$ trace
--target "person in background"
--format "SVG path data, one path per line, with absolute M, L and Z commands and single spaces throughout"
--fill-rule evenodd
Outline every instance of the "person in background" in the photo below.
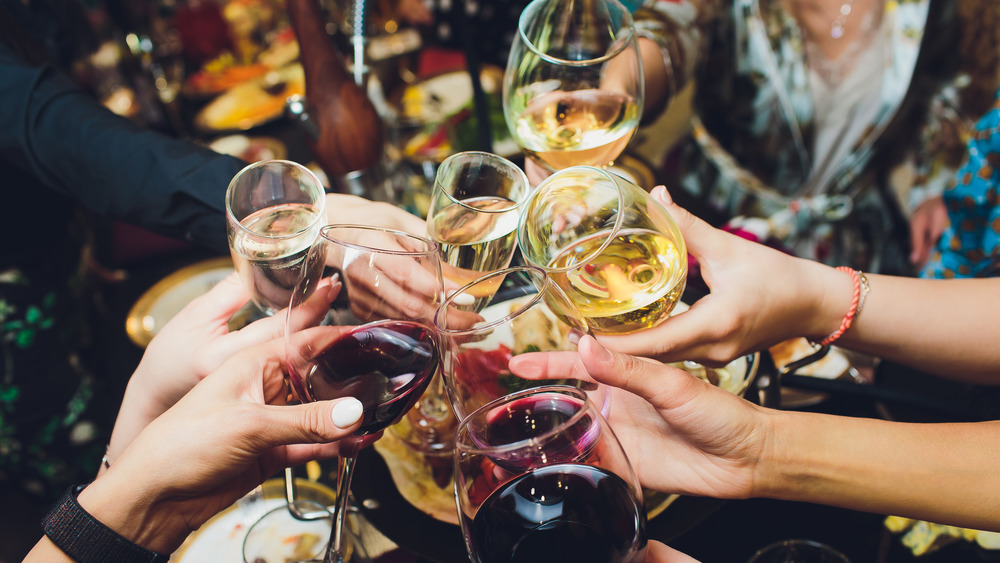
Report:
M 943 195 L 948 217 L 948 225 L 921 272 L 921 278 L 961 278 L 995 276 L 1000 256 L 1000 196 L 998 189 L 1000 177 L 1000 90 L 993 106 L 976 124 L 968 136 L 966 160 Z
M 644 60 L 647 89 L 645 119 L 653 119 L 673 94 L 689 84 L 694 86 L 692 132 L 668 157 L 663 182 L 682 197 L 681 188 L 717 212 L 730 230 L 739 230 L 802 257 L 881 273 L 915 275 L 943 228 L 945 212 L 939 196 L 962 159 L 961 135 L 969 118 L 984 112 L 997 85 L 997 37 L 1000 6 L 989 1 L 887 0 L 660 0 L 647 3 L 634 14 Z
M 574 378 L 597 381 L 613 387 L 610 421 L 645 487 L 660 491 L 726 498 L 764 497 L 818 503 L 984 530 L 1000 531 L 1000 508 L 991 500 L 1000 494 L 1000 482 L 995 477 L 1000 426 L 997 422 L 916 424 L 763 408 L 681 371 L 647 358 L 669 361 L 692 360 L 720 366 L 736 357 L 797 335 L 892 359 L 934 374 L 980 383 L 1000 383 L 1000 349 L 990 344 L 1000 339 L 1000 323 L 981 311 L 1000 308 L 1000 279 L 932 280 L 862 273 L 795 257 L 714 228 L 674 204 L 663 187 L 653 190 L 678 223 L 692 253 L 699 261 L 712 292 L 658 327 L 628 335 L 582 339 L 578 352 L 525 354 L 510 361 L 513 373 L 526 378 Z
M 0 253 L 0 482 L 47 499 L 88 472 L 103 457 L 110 422 L 108 415 L 117 406 L 116 383 L 102 381 L 102 361 L 92 344 L 98 336 L 91 332 L 101 311 L 96 257 L 103 252 L 94 235 L 105 220 L 120 220 L 166 236 L 183 240 L 227 256 L 224 195 L 229 182 L 246 162 L 137 124 L 112 112 L 70 77 L 97 44 L 78 0 L 34 2 L 0 0 L 0 161 L 4 166 L 3 193 L 5 230 L 10 241 Z M 385 203 L 375 203 L 345 194 L 329 194 L 327 206 L 329 222 L 369 223 L 424 233 L 423 221 Z M 349 162 L 358 146 L 342 140 L 336 130 L 345 118 L 341 106 L 320 108 L 320 138 L 315 147 L 331 162 Z M 312 76 L 311 88 L 324 90 L 339 78 L 332 66 L 311 66 L 331 73 Z M 340 63 L 320 53 L 316 60 Z M 318 102 L 334 99 L 328 94 Z

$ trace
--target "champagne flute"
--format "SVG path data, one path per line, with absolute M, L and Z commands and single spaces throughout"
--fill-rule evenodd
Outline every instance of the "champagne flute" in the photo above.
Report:
M 288 305 L 293 287 L 301 277 L 318 280 L 323 266 L 315 263 L 311 269 L 305 269 L 305 257 L 325 221 L 325 190 L 316 176 L 304 166 L 286 160 L 266 160 L 248 165 L 235 175 L 228 186 L 226 196 L 227 235 L 234 265 L 242 282 L 249 292 L 259 315 L 270 316 Z M 319 519 L 322 515 L 296 502 L 295 484 L 290 467 L 285 472 L 285 485 L 288 510 L 298 520 Z
M 644 79 L 637 38 L 630 12 L 616 0 L 534 0 L 522 12 L 510 52 L 502 87 L 504 115 L 511 134 L 526 156 L 550 172 L 576 165 L 609 166 L 620 155 L 638 128 L 644 96 Z
M 333 225 L 324 227 L 306 262 L 328 265 L 334 269 L 344 285 L 330 307 L 316 301 L 322 294 L 313 291 L 317 282 L 310 278 L 302 278 L 292 295 L 286 321 L 286 360 L 291 387 L 300 401 L 307 402 L 353 396 L 363 403 L 364 413 L 360 429 L 340 442 L 340 465 L 333 527 L 324 562 L 334 563 L 344 560 L 343 531 L 356 453 L 379 438 L 385 428 L 399 421 L 425 390 L 438 366 L 436 336 L 431 326 L 432 315 L 440 301 L 443 286 L 437 244 L 427 239 L 394 230 L 355 225 Z
M 595 333 L 627 333 L 655 326 L 666 319 L 682 295 L 687 278 L 687 251 L 682 235 L 666 209 L 645 191 L 617 175 L 598 168 L 581 166 L 559 171 L 542 182 L 527 201 L 519 224 L 518 243 L 526 262 L 543 268 L 566 293 Z
M 530 387 L 558 383 L 554 381 L 533 381 L 520 378 L 510 372 L 508 364 L 512 357 L 526 352 L 575 351 L 580 338 L 590 332 L 585 320 L 581 317 L 570 300 L 542 269 L 530 266 L 509 268 L 485 275 L 457 291 L 444 301 L 435 316 L 435 327 L 439 334 L 443 378 L 453 407 L 460 420 L 487 403 L 505 395 Z M 464 293 L 479 293 L 481 287 L 496 293 L 488 307 L 481 311 L 482 320 L 471 326 L 449 314 L 455 301 Z M 567 383 L 588 386 L 596 403 L 604 409 L 608 396 L 603 386 L 582 383 L 574 380 Z
M 594 561 L 629 563 L 644 561 L 646 546 L 646 517 L 639 482 L 618 440 L 596 406 L 579 388 L 557 385 L 528 389 L 502 397 L 473 412 L 458 427 L 455 446 L 456 500 L 468 554 L 474 563 L 505 563 L 517 561 Z
M 294 285 L 301 276 L 306 254 L 318 235 L 320 227 L 325 223 L 325 190 L 314 174 L 305 167 L 293 162 L 281 160 L 267 160 L 249 165 L 236 174 L 229 184 L 226 195 L 227 232 L 234 265 L 253 302 L 263 314 L 269 316 L 288 306 Z M 321 270 L 314 270 L 303 275 L 318 278 Z
M 468 151 L 454 154 L 442 162 L 437 171 L 427 219 L 428 237 L 439 244 L 444 278 L 461 285 L 468 284 L 484 273 L 503 269 L 509 265 L 516 249 L 516 231 L 522 204 L 531 188 L 523 171 L 507 159 L 485 152 Z M 476 296 L 470 310 L 479 310 L 490 297 L 486 295 Z

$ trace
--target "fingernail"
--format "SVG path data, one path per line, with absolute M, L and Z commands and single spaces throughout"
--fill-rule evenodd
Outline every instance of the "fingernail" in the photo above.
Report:
M 460 294 L 452 294 L 452 303 L 458 306 L 470 306 L 474 304 L 476 299 L 475 297 L 467 293 L 462 293 Z
M 355 398 L 350 397 L 336 403 L 331 412 L 332 419 L 335 425 L 340 428 L 345 429 L 350 427 L 359 421 L 363 413 L 363 407 L 361 402 Z
M 664 186 L 655 186 L 651 192 L 651 195 L 657 199 L 665 205 L 669 205 L 673 203 L 669 193 Z
M 609 362 L 613 361 L 613 357 L 610 351 L 603 347 L 593 336 L 587 335 L 581 341 L 581 343 L 586 341 L 590 352 L 597 361 L 604 362 Z

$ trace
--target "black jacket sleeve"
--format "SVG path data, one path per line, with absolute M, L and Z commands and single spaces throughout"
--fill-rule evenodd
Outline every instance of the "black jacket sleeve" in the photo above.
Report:
M 229 180 L 245 165 L 243 161 L 152 130 L 146 130 L 111 112 L 53 67 L 29 65 L 0 44 L 0 161 L 11 172 L 7 179 L 32 178 L 34 182 L 0 181 L 0 193 L 9 202 L 44 201 L 45 197 L 74 201 L 101 215 L 131 223 L 164 235 L 189 240 L 222 252 L 227 252 L 224 199 Z M 15 205 L 7 208 L 15 213 Z

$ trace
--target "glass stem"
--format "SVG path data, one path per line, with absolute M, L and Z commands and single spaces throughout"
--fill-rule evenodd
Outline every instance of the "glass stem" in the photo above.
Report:
M 352 456 L 340 456 L 339 461 L 338 484 L 336 496 L 336 505 L 333 517 L 333 525 L 324 563 L 342 563 L 344 555 L 343 545 L 344 531 L 350 493 L 350 486 L 356 459 Z

